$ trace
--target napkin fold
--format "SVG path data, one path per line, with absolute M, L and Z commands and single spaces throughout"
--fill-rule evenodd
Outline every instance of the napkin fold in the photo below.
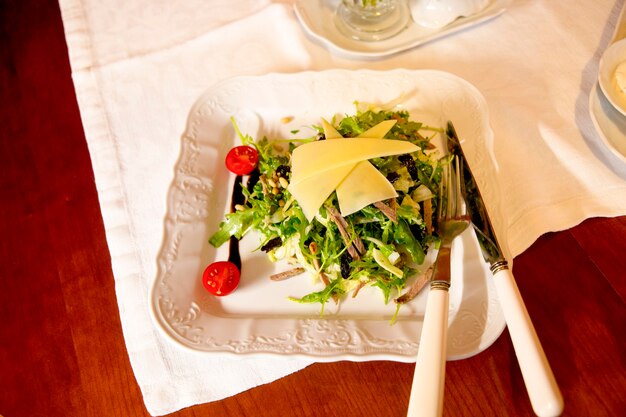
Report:
M 131 364 L 150 415 L 163 415 L 197 403 L 217 400 L 274 380 L 307 366 L 311 361 L 282 358 L 253 359 L 245 357 L 237 359 L 201 354 L 180 347 L 159 333 L 151 321 L 149 294 L 156 271 L 156 257 L 162 241 L 167 191 L 171 182 L 188 113 L 193 103 L 207 87 L 227 77 L 281 71 L 301 71 L 309 65 L 309 57 L 300 46 L 301 31 L 285 5 L 269 5 L 264 2 L 238 1 L 218 3 L 196 2 L 196 8 L 176 9 L 172 4 L 162 9 L 178 17 L 178 25 L 187 18 L 201 27 L 185 28 L 183 33 L 168 36 L 175 25 L 163 16 L 149 10 L 139 17 L 128 16 L 141 9 L 138 2 L 124 2 L 122 12 L 105 2 L 62 0 L 61 5 L 79 106 L 92 161 L 111 258 L 123 331 Z M 157 45 L 154 37 L 161 23 L 171 28 L 159 38 L 163 45 Z M 111 26 L 111 33 L 95 30 Z M 197 11 L 205 20 L 192 19 Z M 212 15 L 216 8 L 222 12 L 217 18 Z M 137 28 L 133 25 L 142 23 L 150 27 Z
M 121 320 L 130 361 L 150 415 L 163 415 L 194 404 L 218 400 L 306 367 L 311 361 L 297 359 L 244 357 L 236 359 L 185 350 L 163 336 L 151 322 L 149 292 L 156 275 L 156 259 L 162 241 L 167 192 L 172 179 L 188 112 L 201 93 L 226 77 L 333 68 L 357 69 L 428 68 L 453 72 L 478 87 L 488 101 L 493 131 L 496 180 L 501 200 L 497 226 L 513 257 L 523 251 L 543 233 L 569 228 L 588 217 L 626 215 L 626 168 L 604 147 L 593 128 L 586 104 L 596 75 L 598 58 L 610 39 L 621 5 L 605 0 L 594 2 L 555 2 L 515 1 L 501 18 L 380 61 L 340 58 L 305 36 L 288 1 L 250 0 L 211 1 L 197 0 L 130 0 L 123 2 L 104 2 L 97 0 L 60 0 L 75 88 L 92 163 L 111 257 Z

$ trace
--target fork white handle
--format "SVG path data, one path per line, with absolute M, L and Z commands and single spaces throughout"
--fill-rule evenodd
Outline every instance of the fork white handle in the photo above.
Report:
M 536 415 L 542 417 L 553 417 L 561 415 L 564 406 L 562 396 L 524 303 L 511 271 L 507 269 L 502 269 L 494 274 L 494 283 L 522 374 L 533 409 Z
M 442 415 L 445 372 L 449 300 L 449 293 L 447 289 L 431 288 L 428 295 L 426 309 L 416 361 L 416 365 L 407 415 L 411 417 L 436 417 Z

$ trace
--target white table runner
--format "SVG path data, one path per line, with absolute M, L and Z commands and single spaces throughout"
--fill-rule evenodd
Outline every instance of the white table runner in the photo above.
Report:
M 130 360 L 149 412 L 153 415 L 167 414 L 190 405 L 217 400 L 276 379 L 309 365 L 305 360 L 244 358 L 238 361 L 183 350 L 159 335 L 149 316 L 149 290 L 156 275 L 156 257 L 161 244 L 167 194 L 189 110 L 203 90 L 231 76 L 337 68 L 356 69 L 429 68 L 451 72 L 474 84 L 484 95 L 490 107 L 501 191 L 506 195 L 506 232 L 511 254 L 520 254 L 542 233 L 572 227 L 587 217 L 626 215 L 626 167 L 605 148 L 593 128 L 587 109 L 588 96 L 596 77 L 599 57 L 610 39 L 622 2 L 607 1 L 585 2 L 514 1 L 506 13 L 495 20 L 383 60 L 365 60 L 337 57 L 306 36 L 296 18 L 290 1 L 248 0 L 211 1 L 133 0 L 122 2 L 103 2 L 95 0 L 60 0 L 77 97 L 92 161 L 111 257 L 122 324 Z

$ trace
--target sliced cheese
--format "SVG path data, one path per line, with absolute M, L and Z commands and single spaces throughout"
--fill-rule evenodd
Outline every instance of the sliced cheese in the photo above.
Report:
M 294 181 L 293 176 L 288 189 L 294 197 L 299 203 L 306 217 L 310 221 L 314 217 L 321 206 L 349 173 L 354 168 L 354 164 L 337 167 L 327 172 L 322 176 L 312 176 L 300 181 Z M 343 139 L 340 133 L 327 120 L 322 118 L 322 125 L 325 138 L 330 140 L 335 139 Z
M 396 123 L 396 120 L 386 120 L 381 122 L 359 135 L 360 137 L 383 138 Z
M 398 196 L 393 186 L 367 159 L 417 151 L 418 147 L 406 141 L 388 140 L 382 139 L 397 121 L 384 121 L 369 129 L 357 138 L 343 138 L 337 130 L 326 120 L 322 118 L 322 125 L 327 141 L 319 141 L 300 146 L 292 153 L 292 176 L 288 189 L 300 205 L 308 221 L 312 220 L 325 200 L 336 190 L 341 213 L 345 216 L 356 212 L 369 204 Z
M 406 141 L 369 138 L 346 138 L 339 140 L 326 140 L 307 143 L 296 148 L 292 154 L 292 172 L 291 181 L 296 183 L 310 177 L 320 175 L 337 167 L 356 164 L 358 162 L 374 158 L 414 152 L 420 149 L 415 145 Z
M 344 179 L 336 189 L 341 214 L 345 216 L 352 214 L 373 203 L 384 200 L 397 197 L 397 193 L 392 184 L 368 161 L 362 161 L 356 165 L 354 169 Z
M 397 197 L 397 193 L 392 184 L 368 161 L 363 161 L 358 163 L 352 171 L 336 189 L 341 214 L 345 216 L 352 214 L 373 203 Z M 396 120 L 386 120 L 369 129 L 358 137 L 374 137 L 383 138 L 395 124 Z
M 297 183 L 291 182 L 288 187 L 288 190 L 296 200 L 300 206 L 306 218 L 310 221 L 314 218 L 319 209 L 326 200 L 338 186 L 348 175 L 353 168 L 353 165 L 347 165 L 338 167 L 324 175 L 309 177 Z
M 293 181 L 293 175 L 288 189 L 300 205 L 306 218 L 310 221 L 317 213 L 321 206 L 347 175 L 352 170 L 353 166 L 347 165 L 335 168 L 332 172 L 327 172 L 327 175 L 320 177 L 314 176 L 299 182 Z M 335 139 L 342 138 L 341 134 L 329 123 L 326 119 L 322 118 L 322 123 L 325 139 Z
M 326 139 L 333 139 L 342 138 L 341 134 L 326 120 L 322 118 L 322 126 L 324 131 L 324 135 Z M 371 136 L 374 137 L 376 136 Z

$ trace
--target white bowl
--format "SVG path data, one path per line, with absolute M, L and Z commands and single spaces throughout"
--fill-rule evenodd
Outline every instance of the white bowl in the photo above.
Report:
M 592 122 L 600 138 L 608 150 L 614 154 L 622 163 L 626 163 L 626 119 L 608 100 L 596 83 L 592 89 L 589 101 L 589 110 Z
M 622 114 L 626 116 L 626 39 L 623 39 L 611 45 L 606 51 L 605 51 L 600 60 L 599 66 L 598 79 L 600 87 L 608 101 Z M 623 80 L 618 80 L 616 73 L 618 69 L 624 73 Z
M 418 25 L 429 28 L 441 28 L 449 24 L 460 17 L 470 16 L 484 9 L 490 2 L 490 0 L 410 0 L 412 18 Z

